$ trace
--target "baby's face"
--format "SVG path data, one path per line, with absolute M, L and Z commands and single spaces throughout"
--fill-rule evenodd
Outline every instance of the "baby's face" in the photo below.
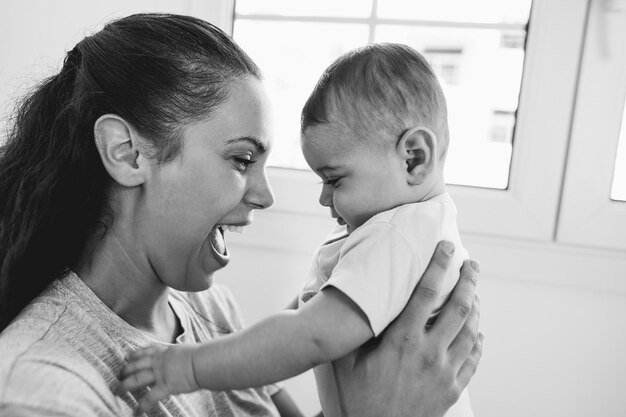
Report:
M 323 185 L 319 201 L 321 205 L 331 208 L 331 216 L 337 219 L 339 224 L 347 224 L 349 233 L 374 215 L 402 204 L 406 194 L 405 163 L 397 154 L 392 145 L 387 152 L 367 142 L 357 142 L 347 139 L 345 129 L 334 124 L 322 124 L 307 128 L 302 138 L 302 148 L 305 159 L 313 171 L 322 179 Z

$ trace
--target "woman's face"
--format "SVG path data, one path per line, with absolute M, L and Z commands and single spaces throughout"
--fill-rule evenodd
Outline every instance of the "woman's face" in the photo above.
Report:
M 246 226 L 252 222 L 253 210 L 268 208 L 273 202 L 273 195 L 265 173 L 265 166 L 271 142 L 269 104 L 263 85 L 259 80 L 252 78 L 231 83 L 229 90 L 229 98 L 209 119 L 188 126 L 184 132 L 182 151 L 175 160 L 162 166 L 153 166 L 149 183 L 145 187 L 145 202 L 141 218 L 146 220 L 140 229 L 144 234 L 142 241 L 146 243 L 148 260 L 158 279 L 163 283 L 178 290 L 193 291 L 203 290 L 211 286 L 213 273 L 226 265 L 229 259 L 223 235 L 227 226 Z

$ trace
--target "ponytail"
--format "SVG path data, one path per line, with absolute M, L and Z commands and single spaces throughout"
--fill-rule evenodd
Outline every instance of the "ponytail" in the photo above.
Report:
M 93 133 L 87 130 L 89 115 L 83 114 L 80 101 L 75 98 L 75 84 L 80 72 L 80 52 L 75 49 L 68 54 L 60 73 L 44 81 L 19 107 L 13 129 L 0 153 L 0 329 L 4 329 L 20 310 L 53 280 L 66 274 L 68 267 L 76 262 L 88 236 L 98 222 L 103 205 L 106 176 L 93 142 Z

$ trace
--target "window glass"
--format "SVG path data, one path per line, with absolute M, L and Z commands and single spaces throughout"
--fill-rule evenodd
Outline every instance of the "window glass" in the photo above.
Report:
M 507 188 L 513 145 L 513 138 L 525 52 L 526 27 L 530 11 L 530 0 L 480 0 L 480 7 L 473 2 L 445 0 L 420 1 L 378 0 L 376 10 L 372 11 L 372 2 L 338 2 L 334 1 L 296 2 L 286 0 L 258 1 L 237 1 L 233 36 L 260 66 L 265 75 L 275 114 L 275 146 L 269 161 L 270 165 L 288 168 L 308 169 L 300 151 L 299 126 L 301 108 L 323 70 L 337 57 L 350 49 L 372 42 L 397 42 L 411 45 L 427 58 L 440 79 L 448 102 L 451 142 L 446 171 L 447 183 L 502 189 Z
M 450 131 L 450 145 L 445 175 L 447 183 L 503 189 L 507 187 L 512 148 L 512 141 L 523 67 L 525 31 L 426 27 L 411 27 L 395 25 L 381 25 L 376 30 L 375 40 L 400 42 L 410 45 L 422 53 L 429 61 L 438 76 L 447 100 Z
M 520 24 L 524 25 L 528 22 L 531 0 L 475 0 L 471 1 L 463 0 L 378 0 L 377 15 L 381 18 L 421 20 L 433 21 L 512 24 Z
M 343 0 L 339 1 L 333 0 L 299 1 L 290 0 L 237 0 L 236 5 L 236 14 L 254 14 L 284 16 L 313 16 L 336 17 L 366 17 L 370 16 L 372 7 L 372 1 L 364 0 Z
M 274 166 L 304 169 L 308 169 L 300 148 L 300 119 L 302 107 L 325 68 L 337 57 L 350 50 L 366 43 L 368 35 L 368 26 L 363 24 L 348 24 L 301 22 L 273 22 L 246 20 L 237 20 L 234 27 L 235 39 L 257 64 L 262 70 L 273 108 L 274 145 L 268 163 Z
M 611 192 L 611 199 L 617 200 L 626 201 L 626 102 L 623 111 L 621 130 L 619 138 L 618 146 Z

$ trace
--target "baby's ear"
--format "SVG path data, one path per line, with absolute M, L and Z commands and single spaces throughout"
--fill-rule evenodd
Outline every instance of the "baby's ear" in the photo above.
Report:
M 437 159 L 436 138 L 433 132 L 429 129 L 423 126 L 419 126 L 410 129 L 405 132 L 398 141 L 395 149 L 401 158 L 406 169 L 407 182 L 412 185 L 419 185 L 425 182 L 425 181 L 434 170 L 437 165 Z
M 133 187 L 143 184 L 149 171 L 148 168 L 148 162 L 139 149 L 139 139 L 137 135 L 130 125 L 122 118 L 113 114 L 106 114 L 97 119 L 94 125 L 94 133 L 96 146 L 104 166 L 111 178 L 121 185 L 128 187 Z

